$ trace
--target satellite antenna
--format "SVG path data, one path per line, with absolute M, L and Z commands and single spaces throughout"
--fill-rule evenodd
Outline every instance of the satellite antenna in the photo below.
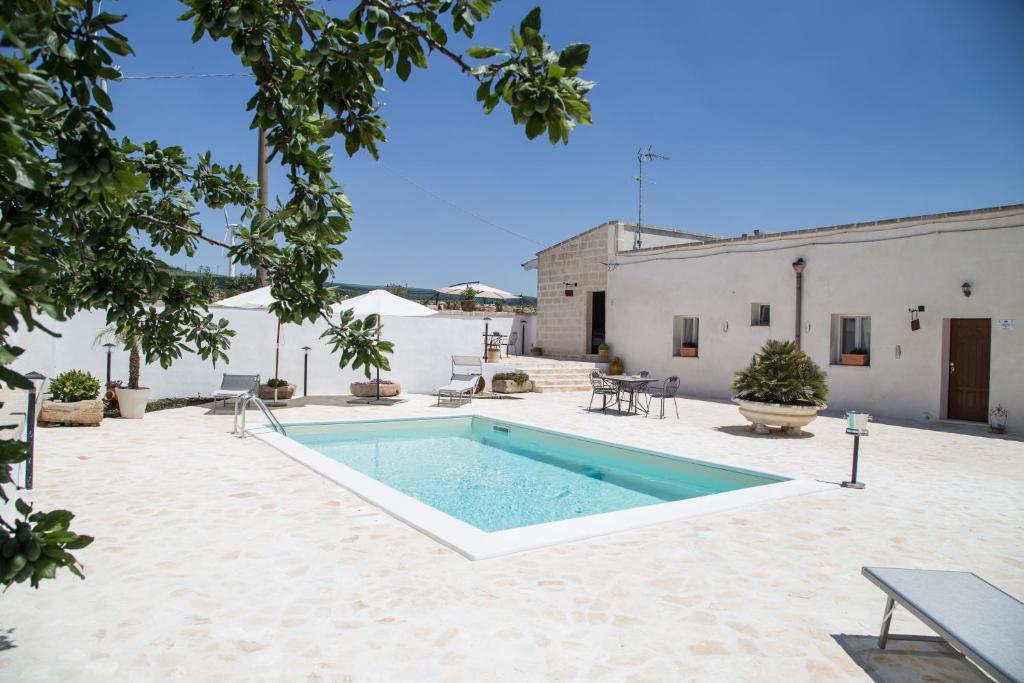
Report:
M 643 170 L 645 161 L 661 160 L 669 160 L 669 157 L 653 152 L 650 145 L 646 149 L 640 148 L 637 153 L 637 157 L 639 164 L 639 175 L 635 179 L 638 183 L 638 212 L 637 229 L 635 233 L 633 248 L 640 249 L 642 245 L 642 219 L 643 197 L 643 188 L 645 182 L 652 182 L 644 176 Z
M 223 209 L 225 225 L 224 241 L 232 248 L 235 243 L 235 229 L 241 227 L 240 224 L 230 223 L 229 217 L 226 208 Z M 228 277 L 235 278 L 235 264 L 230 254 L 225 250 L 228 261 Z

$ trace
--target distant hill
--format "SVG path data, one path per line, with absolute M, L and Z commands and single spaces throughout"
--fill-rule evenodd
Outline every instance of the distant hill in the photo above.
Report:
M 189 271 L 167 264 L 163 264 L 166 270 L 176 276 L 188 278 L 200 284 L 216 290 L 222 297 L 231 296 L 255 288 L 255 277 L 250 273 L 232 278 L 226 275 L 217 274 L 207 271 Z M 406 298 L 417 301 L 457 301 L 460 297 L 456 295 L 442 294 L 427 288 L 407 287 Z M 390 285 L 368 285 L 349 283 L 329 283 L 334 287 L 347 296 L 356 296 L 377 289 L 385 289 Z M 524 296 L 522 302 L 529 306 L 536 306 L 536 297 Z M 519 300 L 511 300 L 510 304 L 515 305 Z M 483 297 L 478 297 L 478 300 L 491 301 Z

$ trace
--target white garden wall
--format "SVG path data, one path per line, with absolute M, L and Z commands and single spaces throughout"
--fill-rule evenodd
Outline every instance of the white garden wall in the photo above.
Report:
M 383 317 L 382 337 L 395 343 L 395 352 L 390 356 L 392 371 L 381 373 L 381 378 L 399 382 L 406 392 L 429 393 L 450 379 L 452 355 L 482 355 L 485 322 L 482 315 L 472 316 L 440 313 L 432 317 L 420 318 Z M 219 386 L 222 373 L 259 373 L 264 380 L 273 377 L 276 319 L 267 312 L 224 309 L 211 309 L 215 316 L 226 318 L 236 333 L 228 353 L 231 361 L 215 366 L 187 353 L 166 371 L 158 365 L 144 365 L 140 383 L 153 389 L 154 398 L 207 395 Z M 85 369 L 103 381 L 106 373 L 106 350 L 93 340 L 105 326 L 105 313 L 101 311 L 80 312 L 68 321 L 46 324 L 62 335 L 57 339 L 37 330 L 29 334 L 22 330 L 14 335 L 13 343 L 26 351 L 13 366 L 21 372 L 36 370 L 49 377 L 68 369 Z M 308 394 L 313 395 L 348 394 L 350 382 L 363 379 L 362 373 L 338 369 L 338 355 L 333 354 L 319 337 L 325 328 L 323 323 L 298 325 L 283 325 L 281 335 L 280 376 L 296 384 L 298 396 L 302 394 L 303 346 L 310 346 Z M 522 334 L 525 325 L 527 352 L 535 341 L 535 324 L 533 315 L 501 316 L 492 312 L 489 330 L 507 335 L 513 328 Z M 112 360 L 112 379 L 127 379 L 128 353 L 122 349 L 114 349 Z M 513 357 L 506 362 L 515 365 Z M 485 375 L 493 374 L 493 366 Z

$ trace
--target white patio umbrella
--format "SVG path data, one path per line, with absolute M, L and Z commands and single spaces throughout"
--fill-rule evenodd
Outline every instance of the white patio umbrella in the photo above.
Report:
M 268 310 L 270 305 L 276 300 L 271 294 L 271 287 L 267 286 L 236 295 L 211 304 L 210 308 L 224 308 L 244 310 Z M 281 324 L 279 319 L 277 325 L 275 349 L 275 380 L 279 379 L 279 364 L 281 329 Z M 275 402 L 277 399 L 277 387 L 275 387 Z
M 461 294 L 467 287 L 471 287 L 476 292 L 476 296 L 484 298 L 507 300 L 520 298 L 521 295 L 511 293 L 477 281 L 473 282 L 458 283 L 451 286 L 435 289 L 435 291 L 448 294 L 457 295 Z
M 356 317 L 362 318 L 371 314 L 377 314 L 377 335 L 379 340 L 382 316 L 409 317 L 422 317 L 436 315 L 436 311 L 382 289 L 376 289 L 364 294 L 344 301 L 336 306 L 341 310 L 351 310 Z M 380 402 L 380 381 L 379 366 L 376 370 L 376 402 Z

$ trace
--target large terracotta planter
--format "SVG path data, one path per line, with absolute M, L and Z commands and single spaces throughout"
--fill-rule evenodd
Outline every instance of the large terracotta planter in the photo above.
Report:
M 534 388 L 534 384 L 531 379 L 521 383 L 508 380 L 492 380 L 492 390 L 496 393 L 508 394 L 532 392 Z
M 292 384 L 280 387 L 271 387 L 265 384 L 261 384 L 259 388 L 259 397 L 263 400 L 287 400 L 292 398 L 296 389 L 296 385 Z M 275 388 L 277 393 L 275 398 Z
M 689 347 L 681 346 L 679 349 L 679 357 L 697 357 L 698 353 L 697 347 Z
M 90 426 L 98 426 L 103 418 L 104 405 L 102 399 L 84 400 L 86 401 L 66 402 L 47 400 L 43 401 L 38 420 L 40 424 L 60 424 Z
M 350 391 L 353 396 L 364 398 L 373 398 L 377 396 L 377 389 L 375 384 L 371 383 L 350 383 Z M 382 397 L 394 397 L 399 395 L 401 391 L 400 384 L 393 383 L 391 384 L 379 384 L 380 390 L 379 395 Z
M 869 359 L 868 354 L 841 354 L 841 365 L 865 366 L 868 365 Z
M 151 390 L 148 388 L 130 389 L 122 387 L 116 387 L 115 392 L 118 400 L 118 404 L 121 417 L 132 419 L 140 419 L 144 416 L 147 404 L 151 395 Z
M 461 309 L 465 312 L 470 312 L 475 310 L 475 300 L 469 299 L 464 299 L 460 301 Z
M 604 363 L 608 362 L 610 353 L 609 349 L 598 349 L 597 355 L 598 357 L 598 362 Z
M 752 401 L 736 398 L 732 400 L 738 404 L 740 413 L 751 422 L 753 430 L 760 434 L 769 434 L 769 426 L 782 427 L 786 434 L 797 435 L 802 433 L 801 428 L 812 422 L 823 407 L 790 405 Z
M 501 347 L 488 347 L 486 351 L 486 363 L 496 363 L 500 362 Z

